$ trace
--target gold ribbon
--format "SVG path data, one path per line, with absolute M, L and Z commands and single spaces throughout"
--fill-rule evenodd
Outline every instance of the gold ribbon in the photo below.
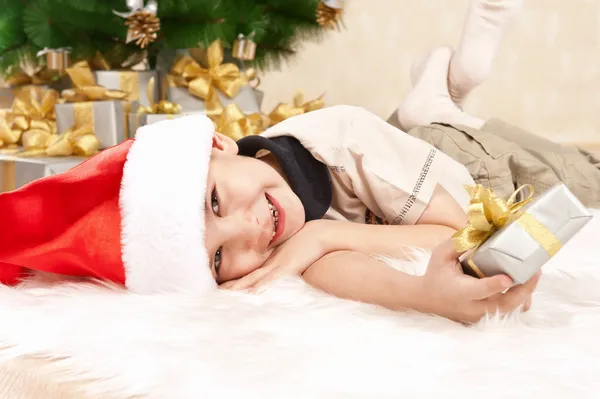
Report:
M 203 68 L 192 56 L 184 56 L 177 59 L 171 68 L 169 78 L 171 86 L 184 87 L 193 95 L 205 101 L 207 115 L 222 114 L 223 106 L 218 97 L 217 88 L 231 98 L 235 97 L 243 86 L 247 85 L 250 81 L 256 78 L 256 72 L 252 69 L 246 72 L 241 72 L 236 64 L 230 63 L 223 64 L 224 54 L 221 42 L 217 39 L 208 48 L 206 53 L 208 68 Z
M 154 101 L 155 85 L 155 81 L 154 77 L 151 77 L 147 86 L 147 98 L 150 105 L 146 106 L 139 105 L 136 114 L 136 124 L 139 128 L 140 122 L 140 116 L 147 114 L 165 114 L 170 116 L 182 113 L 181 112 L 181 106 L 178 104 L 164 99 L 164 97 L 157 103 Z M 162 96 L 164 96 L 166 91 L 161 89 Z M 163 79 L 163 86 L 167 80 Z
M 13 153 L 19 156 L 59 156 L 76 155 L 89 156 L 97 152 L 99 144 L 96 138 L 85 137 L 93 125 L 78 126 L 75 132 L 71 130 L 60 135 L 57 134 L 54 107 L 59 101 L 58 91 L 41 88 L 37 86 L 27 86 L 18 90 L 10 112 L 0 122 L 0 140 L 9 147 L 3 152 Z M 23 151 L 18 150 L 18 145 L 22 145 Z
M 269 118 L 271 122 L 271 126 L 291 117 L 299 115 L 323 108 L 324 104 L 323 95 L 314 100 L 306 102 L 303 93 L 298 90 L 294 96 L 292 104 L 286 103 L 281 103 L 277 105 L 269 115 Z
M 15 161 L 0 160 L 0 193 L 11 191 L 16 188 L 16 166 Z
M 55 80 L 59 75 L 59 72 L 50 70 L 44 66 L 40 65 L 36 57 L 30 53 L 26 53 L 21 58 L 16 71 L 10 71 L 5 81 L 11 86 L 40 85 L 48 84 Z
M 66 71 L 75 87 L 72 89 L 66 89 L 61 92 L 61 96 L 68 102 L 100 101 L 107 100 L 123 100 L 127 98 L 129 93 L 119 90 L 110 90 L 96 84 L 96 81 L 88 62 L 86 61 L 81 61 L 66 69 Z
M 0 141 L 5 148 L 3 152 L 15 153 L 19 151 L 17 146 L 22 145 L 26 151 L 41 148 L 46 145 L 47 141 L 51 135 L 56 134 L 56 124 L 55 120 L 54 107 L 58 102 L 58 92 L 50 89 L 46 89 L 36 86 L 29 85 L 15 90 L 15 97 L 11 108 L 0 121 Z
M 213 117 L 213 121 L 215 124 L 217 131 L 227 136 L 236 141 L 246 136 L 261 134 L 268 127 L 269 122 L 267 117 L 260 113 L 245 115 L 237 105 L 233 103 L 226 106 L 221 114 L 217 117 Z
M 472 260 L 473 253 L 489 238 L 497 231 L 512 222 L 516 222 L 541 246 L 547 251 L 550 256 L 554 256 L 563 244 L 541 223 L 532 215 L 522 211 L 523 207 L 532 201 L 535 189 L 530 185 L 524 185 L 518 188 L 507 201 L 496 196 L 492 190 L 480 185 L 465 187 L 471 199 L 467 212 L 468 220 L 467 226 L 453 234 L 454 247 L 457 252 L 463 252 L 474 249 L 467 262 L 480 279 L 486 277 Z M 530 191 L 525 199 L 517 202 L 517 195 L 526 188 Z

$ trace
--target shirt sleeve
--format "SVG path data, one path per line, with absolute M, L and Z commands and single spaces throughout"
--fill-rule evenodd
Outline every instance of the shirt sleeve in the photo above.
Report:
M 467 168 L 422 140 L 411 136 L 392 126 L 376 115 L 361 108 L 353 107 L 352 116 L 348 119 L 344 132 L 341 152 L 345 155 L 344 166 L 351 180 L 354 193 L 372 212 L 394 224 L 416 224 L 428 204 L 437 185 L 441 185 L 451 193 L 465 193 L 455 200 L 464 208 L 469 202 L 462 186 L 473 182 Z

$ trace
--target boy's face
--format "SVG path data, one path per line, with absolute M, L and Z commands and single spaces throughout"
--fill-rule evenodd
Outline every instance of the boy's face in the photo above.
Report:
M 209 167 L 206 198 L 206 247 L 212 263 L 211 268 L 217 282 L 221 283 L 242 277 L 261 267 L 275 248 L 301 229 L 305 220 L 305 213 L 302 203 L 277 170 L 266 161 L 237 155 L 238 149 L 234 141 L 217 133 L 213 140 L 213 148 Z

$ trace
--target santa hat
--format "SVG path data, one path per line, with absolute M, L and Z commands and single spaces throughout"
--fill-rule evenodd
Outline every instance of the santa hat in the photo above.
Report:
M 161 122 L 139 128 L 135 139 L 105 150 L 65 173 L 47 177 L 33 182 L 17 190 L 0 195 L 0 283 L 14 284 L 33 271 L 96 278 L 121 284 L 136 293 L 150 293 L 172 289 L 202 291 L 215 288 L 204 241 L 204 218 L 207 177 L 214 130 L 214 124 L 206 116 L 194 115 Z

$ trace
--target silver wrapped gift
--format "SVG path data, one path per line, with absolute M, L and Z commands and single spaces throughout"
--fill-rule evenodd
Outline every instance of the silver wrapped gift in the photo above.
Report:
M 259 113 L 264 93 L 248 85 L 241 88 L 239 92 L 234 98 L 230 98 L 223 93 L 217 90 L 219 98 L 223 106 L 234 103 L 246 114 Z M 202 64 L 206 65 L 205 55 L 203 50 L 199 49 L 179 49 L 175 50 L 162 50 L 157 57 L 157 68 L 160 72 L 162 78 L 168 75 L 171 67 L 178 57 L 183 56 L 190 56 Z M 166 99 L 172 101 L 181 105 L 183 111 L 205 111 L 205 106 L 203 100 L 190 94 L 185 87 L 177 87 L 173 86 L 166 89 Z M 246 69 L 243 63 L 232 57 L 230 51 L 225 51 L 224 56 L 223 63 L 235 63 L 239 68 L 244 73 Z
M 249 86 L 244 86 L 234 98 L 230 98 L 222 92 L 218 91 L 218 96 L 224 107 L 234 102 L 245 114 L 260 113 L 260 105 L 256 95 L 255 89 Z M 205 111 L 206 109 L 205 104 L 203 100 L 190 94 L 187 88 L 183 87 L 176 87 L 172 86 L 167 88 L 167 99 L 181 105 L 183 111 Z
M 157 101 L 159 94 L 158 73 L 155 71 L 143 71 L 121 70 L 111 70 L 107 71 L 94 71 L 97 84 L 111 90 L 120 90 L 129 93 L 127 101 L 137 101 L 145 106 L 151 105 L 148 98 L 147 92 L 150 79 L 154 77 L 154 86 L 151 94 L 153 101 Z
M 200 114 L 204 114 L 204 112 L 184 112 L 179 114 L 143 114 L 139 115 L 135 113 L 131 113 L 128 115 L 129 131 L 132 137 L 135 137 L 135 134 L 138 128 L 147 125 L 155 123 L 160 121 L 182 117 L 187 115 Z
M 516 284 L 522 284 L 526 282 L 564 245 L 591 220 L 592 214 L 574 195 L 565 185 L 561 184 L 548 190 L 534 201 L 524 207 L 522 216 L 498 231 L 483 243 L 472 255 L 472 261 L 484 276 L 488 277 L 500 274 L 505 274 L 511 277 Z M 476 275 L 468 264 L 470 254 L 466 253 L 461 260 L 463 267 L 469 274 Z
M 62 133 L 70 129 L 78 124 L 84 123 L 91 118 L 91 122 L 94 128 L 94 132 L 100 143 L 102 148 L 107 148 L 118 144 L 129 138 L 129 132 L 126 115 L 128 114 L 131 108 L 131 104 L 125 101 L 95 101 L 93 102 L 82 102 L 58 104 L 55 107 L 56 119 L 58 132 Z
M 81 157 L 41 157 L 29 158 L 6 155 L 0 155 L 0 192 L 5 192 L 17 189 L 37 179 L 56 174 L 65 172 L 85 160 L 87 158 Z

